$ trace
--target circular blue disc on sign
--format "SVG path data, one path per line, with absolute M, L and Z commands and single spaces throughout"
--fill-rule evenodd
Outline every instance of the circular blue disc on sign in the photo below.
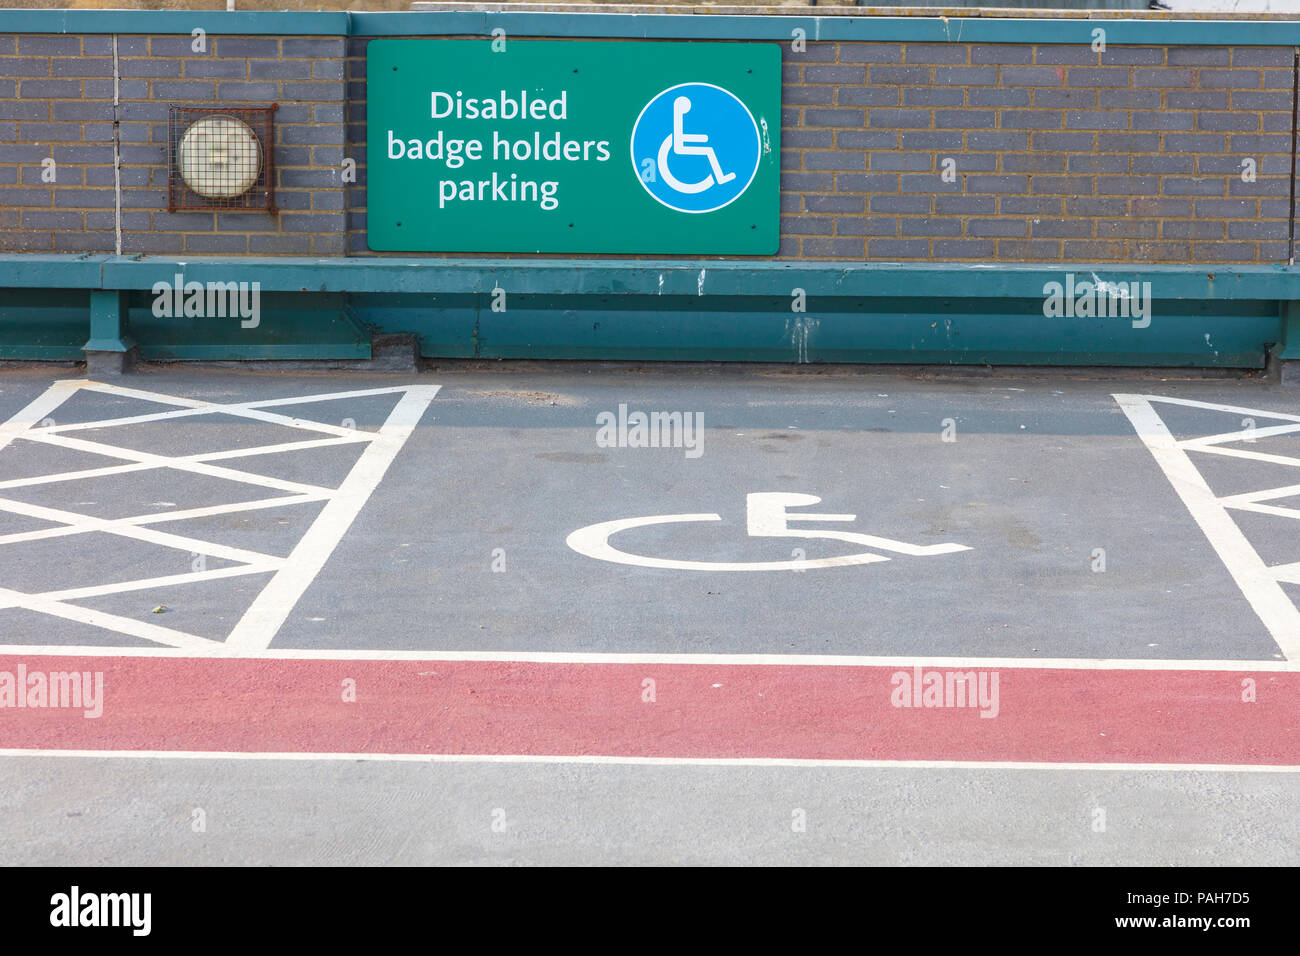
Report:
M 707 213 L 728 205 L 743 194 L 757 173 L 761 150 L 759 131 L 751 112 L 739 98 L 719 86 L 694 81 L 671 87 L 656 95 L 643 109 L 632 130 L 631 154 L 636 177 L 653 198 L 668 208 L 685 213 Z

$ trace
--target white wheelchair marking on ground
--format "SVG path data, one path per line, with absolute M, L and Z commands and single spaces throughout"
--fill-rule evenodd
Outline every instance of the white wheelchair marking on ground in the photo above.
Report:
M 870 552 L 823 558 L 757 562 L 721 562 L 684 560 L 637 555 L 617 549 L 609 543 L 609 538 L 622 531 L 661 524 L 722 521 L 719 514 L 679 514 L 620 519 L 591 525 L 572 532 L 565 542 L 574 551 L 597 560 L 653 568 L 708 571 L 795 571 L 866 564 L 891 560 L 885 556 Z M 840 540 L 876 549 L 912 556 L 932 556 L 970 550 L 967 546 L 952 543 L 924 546 L 856 532 L 793 528 L 787 525 L 792 521 L 853 522 L 858 516 L 849 514 L 789 514 L 786 508 L 816 505 L 822 500 L 817 496 L 795 493 L 763 492 L 747 494 L 747 532 L 750 537 L 778 537 Z
M 1259 513 L 1287 519 L 1300 519 L 1300 510 L 1262 503 L 1300 494 L 1300 483 L 1221 497 L 1215 495 L 1189 455 L 1191 451 L 1300 468 L 1300 458 L 1252 450 L 1222 447 L 1226 443 L 1300 433 L 1300 415 L 1151 395 L 1114 394 L 1115 398 L 1146 445 L 1286 659 L 1300 660 L 1300 612 L 1280 584 L 1300 584 L 1300 562 L 1269 566 L 1258 554 L 1230 514 L 1229 509 Z M 1287 423 L 1177 441 L 1156 411 L 1152 403 L 1171 404 Z
M 28 593 L 0 588 L 0 609 L 19 607 L 180 649 L 211 652 L 265 650 L 303 593 L 322 568 L 439 390 L 437 385 L 400 386 L 226 404 L 199 401 L 96 382 L 73 380 L 58 382 L 0 427 L 0 450 L 19 439 L 120 459 L 129 463 L 0 482 L 0 490 L 155 469 L 179 470 L 284 492 L 282 496 L 223 505 L 165 511 L 111 519 L 35 505 L 0 496 L 0 510 L 56 523 L 58 527 L 0 535 L 0 548 L 8 544 L 100 532 L 238 562 L 235 566 L 41 593 Z M 216 641 L 172 628 L 67 603 L 98 596 L 269 572 L 275 573 L 224 641 Z M 229 415 L 332 436 L 209 453 L 167 456 L 71 437 L 69 432 L 208 415 Z M 147 527 L 152 524 L 319 501 L 326 502 L 320 513 L 287 557 L 259 553 Z M 295 482 L 212 464 L 237 458 L 347 444 L 364 444 L 362 453 L 338 488 Z M 273 406 L 315 403 L 386 394 L 401 394 L 381 429 L 373 433 L 264 411 Z M 180 407 L 171 411 L 63 425 L 38 425 L 81 389 Z
M 734 173 L 724 173 L 712 147 L 706 145 L 709 139 L 708 134 L 689 134 L 684 131 L 684 117 L 692 108 L 691 100 L 685 94 L 675 98 L 673 106 L 673 131 L 664 139 L 658 152 L 657 163 L 660 176 L 672 188 L 684 194 L 697 194 L 717 184 L 722 185 L 736 178 Z M 706 156 L 713 172 L 697 183 L 686 184 L 677 179 L 670 170 L 668 163 L 669 151 L 677 155 L 688 156 Z

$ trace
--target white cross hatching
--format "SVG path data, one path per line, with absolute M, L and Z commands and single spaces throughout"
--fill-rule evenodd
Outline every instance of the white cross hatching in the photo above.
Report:
M 105 629 L 170 647 L 198 652 L 264 650 L 342 538 L 439 390 L 437 385 L 398 386 L 235 403 L 206 402 L 97 382 L 73 380 L 58 382 L 0 427 L 0 450 L 18 439 L 117 459 L 125 463 L 0 481 L 0 510 L 52 523 L 53 527 L 0 535 L 2 545 L 100 532 L 234 562 L 227 567 L 32 594 L 0 587 L 0 608 L 21 608 Z M 272 497 L 230 504 L 157 512 L 110 519 L 13 500 L 5 490 L 89 478 L 126 474 L 162 468 L 222 479 L 279 493 Z M 274 574 L 223 642 L 172 628 L 83 607 L 70 602 L 105 595 L 265 573 Z M 75 432 L 152 422 L 181 420 L 212 414 L 229 415 L 322 436 L 239 449 L 174 456 L 145 452 L 76 437 Z M 155 524 L 320 501 L 323 508 L 286 558 L 157 529 Z M 229 466 L 240 458 L 336 446 L 361 445 L 362 452 L 341 484 L 335 487 L 285 480 Z M 375 433 L 281 414 L 266 409 L 388 394 L 401 396 L 383 424 Z M 81 390 L 175 406 L 169 411 L 69 424 L 44 424 L 61 404 Z
M 1300 510 L 1264 503 L 1300 494 L 1300 483 L 1226 496 L 1216 496 L 1187 453 L 1195 452 L 1300 468 L 1300 458 L 1229 446 L 1234 443 L 1300 433 L 1300 415 L 1160 396 L 1116 394 L 1115 398 L 1245 595 L 1288 661 L 1300 659 L 1300 612 L 1280 585 L 1300 583 L 1300 562 L 1268 566 L 1252 546 L 1230 514 L 1230 510 L 1253 512 L 1288 519 L 1300 519 Z M 1163 403 L 1254 418 L 1272 419 L 1283 423 L 1181 440 L 1175 439 L 1152 403 Z

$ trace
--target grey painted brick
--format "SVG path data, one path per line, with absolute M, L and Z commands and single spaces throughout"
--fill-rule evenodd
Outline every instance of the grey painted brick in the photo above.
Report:
M 824 148 L 828 149 L 834 147 L 834 131 L 828 130 L 813 130 L 796 129 L 782 131 L 781 139 L 783 148 L 798 149 L 809 148 L 813 149 Z M 336 108 L 331 106 L 317 106 L 316 110 L 330 110 Z M 331 121 L 325 118 L 324 122 Z
M 922 109 L 911 110 L 903 109 L 873 108 L 868 111 L 868 125 L 873 128 L 885 128 L 894 129 L 911 128 L 915 129 L 928 128 L 932 125 L 929 111 Z
M 1063 257 L 1068 261 L 1115 261 L 1127 259 L 1127 251 L 1125 242 L 1097 240 L 1068 240 L 1064 242 Z
M 1029 177 L 1022 175 L 973 175 L 966 178 L 966 192 L 973 193 L 1024 194 L 1028 191 Z
M 967 91 L 969 105 L 973 107 L 1029 107 L 1031 102 L 1031 94 L 1029 89 L 1017 89 L 976 87 Z
M 1192 260 L 1199 262 L 1239 262 L 1254 261 L 1255 247 L 1249 243 L 1211 242 L 1192 242 Z
M 69 230 L 79 230 L 83 228 L 84 220 L 84 213 L 80 211 L 23 210 L 21 214 L 21 221 L 23 228 L 34 229 Z
M 149 55 L 155 57 L 183 57 L 193 55 L 201 55 L 194 48 L 195 38 L 191 35 L 185 36 L 155 36 L 149 39 Z M 212 50 L 212 39 L 208 38 L 206 42 L 208 51 Z
M 1120 217 L 1128 215 L 1128 200 L 1122 197 L 1089 197 L 1075 197 L 1066 199 L 1064 211 L 1066 216 L 1079 217 Z
M 0 167 L 0 185 L 9 185 L 16 184 L 18 168 L 10 166 L 11 167 Z
M 249 254 L 308 255 L 311 251 L 311 237 L 307 235 L 290 235 L 282 233 L 265 234 L 253 235 L 249 237 Z
M 102 232 L 69 232 L 59 231 L 54 233 L 54 247 L 57 252 L 112 252 L 115 248 L 115 233 L 110 231 Z
M 1098 106 L 1104 109 L 1156 109 L 1161 107 L 1161 91 L 1157 90 L 1104 89 L 1098 91 Z
M 280 98 L 279 84 L 275 82 L 262 82 L 225 81 L 217 83 L 217 100 L 230 103 L 247 101 L 254 102 L 262 102 L 273 101 Z
M 1278 132 L 1290 129 L 1291 119 L 1288 114 L 1280 112 L 1269 112 L 1261 114 L 1263 122 L 1262 127 L 1265 132 Z
M 867 241 L 867 255 L 870 259 L 890 261 L 894 259 L 913 258 L 923 258 L 929 256 L 929 239 L 912 239 L 872 238 Z
M 1002 155 L 1001 160 L 1003 170 L 1009 172 L 1061 173 L 1065 171 L 1066 163 L 1066 155 L 1059 153 L 1012 153 Z
M 938 215 L 994 215 L 996 211 L 996 197 L 987 196 L 940 195 L 934 198 L 934 212 Z
M 1026 44 L 980 44 L 971 44 L 971 62 L 977 64 L 1027 64 L 1033 61 L 1033 48 Z
M 1099 100 L 1099 91 L 1095 89 L 1041 88 L 1032 89 L 1034 105 L 1039 108 L 1063 109 L 1068 108 L 1096 108 Z M 1109 92 L 1130 92 L 1128 91 L 1105 91 Z M 1156 93 L 1157 101 L 1160 94 Z
M 1139 154 L 1132 157 L 1132 172 L 1138 174 L 1171 175 L 1194 175 L 1196 157 L 1191 154 L 1182 154 L 1162 153 L 1160 154 Z
M 834 42 L 809 42 L 804 51 L 794 52 L 787 47 L 783 49 L 783 54 L 787 59 L 806 63 L 821 62 L 836 62 L 837 46 Z
M 838 235 L 847 236 L 897 236 L 899 227 L 898 219 L 893 217 L 875 217 L 871 218 L 842 216 L 836 218 L 836 229 Z
M 39 164 L 48 154 L 48 149 L 40 144 L 16 144 L 12 145 L 0 144 L 0 163 L 28 163 Z
M 1029 149 L 1030 137 L 1028 133 L 1011 131 L 972 131 L 966 138 L 966 148 L 973 151 L 1020 151 Z
M 266 38 L 228 37 L 223 36 L 216 39 L 216 47 L 215 52 L 222 57 L 247 58 L 260 58 L 275 57 L 279 55 L 280 43 L 279 39 Z
M 839 194 L 831 195 L 806 195 L 802 196 L 805 210 L 814 213 L 865 213 L 865 196 L 859 196 Z
M 1124 132 L 1102 131 L 1097 134 L 1097 150 L 1103 152 L 1130 152 L 1134 153 L 1155 152 L 1160 149 L 1161 134 L 1150 132 Z M 1168 136 L 1175 135 L 1180 136 L 1186 134 L 1164 134 Z
M 899 106 L 901 88 L 892 86 L 857 86 L 855 87 L 840 87 L 834 90 L 835 96 L 835 105 L 844 106 Z M 811 90 L 832 89 L 827 87 L 807 87 Z
M 307 190 L 288 189 L 277 192 L 276 199 L 278 207 L 282 210 L 307 211 L 311 209 L 311 192 Z
M 1196 171 L 1202 175 L 1221 175 L 1240 176 L 1243 168 L 1242 161 L 1248 157 L 1232 155 L 1196 157 Z M 1267 155 L 1255 158 L 1257 175 L 1261 177 L 1268 175 L 1290 176 L 1290 156 Z
M 1189 131 L 1193 129 L 1196 121 L 1196 114 L 1189 111 L 1179 111 L 1170 109 L 1161 111 L 1133 111 L 1132 116 L 1132 129 L 1137 130 L 1152 130 Z
M 860 259 L 864 257 L 864 246 L 862 238 L 853 238 L 837 237 L 835 238 L 807 238 L 802 241 L 801 248 L 804 255 L 810 257 L 828 257 L 850 259 Z
M 933 149 L 958 150 L 962 149 L 963 132 L 952 130 L 903 130 L 900 135 L 900 148 L 907 150 Z
M 1161 237 L 1169 239 L 1223 239 L 1225 235 L 1225 226 L 1224 222 L 1189 220 L 1164 220 L 1159 223 Z M 1156 220 L 1150 220 L 1154 224 Z
M 905 44 L 904 55 L 906 63 L 953 64 L 963 64 L 967 62 L 968 58 L 967 46 L 963 44 L 949 43 L 941 44 L 909 43 Z
M 57 77 L 112 77 L 112 61 L 110 57 L 75 57 L 73 58 L 52 58 L 51 63 L 51 73 Z
M 92 143 L 112 143 L 114 136 L 114 131 L 111 123 L 89 123 L 82 126 L 82 137 L 84 141 Z
M 1068 168 L 1072 173 L 1126 173 L 1130 171 L 1130 157 L 1123 154 L 1094 154 L 1074 154 L 1069 156 Z
M 897 63 L 902 61 L 901 44 L 893 43 L 842 43 L 839 47 L 839 62 L 854 63 Z
M 1227 239 L 1284 240 L 1288 238 L 1288 223 L 1284 220 L 1273 220 L 1269 221 L 1244 221 L 1228 222 L 1227 227 Z M 1216 235 L 1208 238 L 1222 238 Z
M 997 126 L 997 113 L 992 110 L 979 110 L 971 109 L 951 110 L 937 109 L 934 115 L 934 123 L 935 127 L 969 129 L 991 129 Z
M 81 37 L 69 35 L 25 35 L 18 37 L 17 51 L 19 55 L 46 56 L 75 56 L 82 54 Z
M 1135 195 L 1139 194 L 1154 195 L 1158 190 L 1158 181 L 1156 177 L 1128 176 L 1097 176 L 1096 191 L 1098 195 Z
M 94 208 L 113 207 L 115 203 L 114 189 L 82 188 L 67 188 L 59 186 L 53 190 L 54 196 L 54 206 L 61 208 Z
M 1214 69 L 1199 70 L 1199 87 L 1205 89 L 1227 88 L 1232 89 L 1256 89 L 1260 87 L 1262 78 L 1260 71 L 1256 70 L 1228 69 L 1224 70 Z
M 802 162 L 802 153 L 798 151 L 788 150 L 782 150 L 780 157 L 780 168 L 783 170 L 797 170 L 801 168 Z
M 1276 200 L 1270 199 L 1265 199 L 1260 201 L 1260 218 L 1284 218 L 1288 216 L 1289 212 L 1290 203 L 1289 199 L 1280 199 Z
M 1047 110 L 1004 110 L 1001 114 L 1001 124 L 1003 129 L 1061 129 L 1063 117 L 1061 111 Z
M 1210 219 L 1224 219 L 1253 218 L 1257 216 L 1257 209 L 1258 201 L 1254 199 L 1214 199 L 1202 198 L 1195 201 L 1196 215 L 1201 218 Z
M 1075 219 L 1036 219 L 1031 222 L 1031 232 L 1032 238 L 1090 238 L 1093 234 L 1094 225 L 1092 220 L 1088 219 L 1081 220 Z
M 253 80 L 272 79 L 292 79 L 303 80 L 311 78 L 312 68 L 310 61 L 302 60 L 292 60 L 274 59 L 272 60 L 254 60 L 248 61 L 248 77 Z
M 311 148 L 311 163 L 317 166 L 340 167 L 344 158 L 344 150 L 342 146 L 332 145 L 318 145 Z M 362 181 L 364 169 L 358 169 L 358 182 Z
M 312 236 L 312 254 L 316 256 L 339 256 L 345 254 L 346 238 L 343 234 L 319 235 Z
M 1171 109 L 1208 110 L 1229 108 L 1229 93 L 1225 91 L 1203 90 L 1171 90 L 1165 93 L 1165 105 Z
M 14 98 L 17 94 L 17 82 L 13 79 L 0 79 L 0 99 Z
M 861 84 L 866 82 L 867 71 L 866 66 L 838 64 L 809 64 L 804 69 L 804 84 Z
M 187 231 L 212 231 L 214 224 L 214 213 L 208 211 L 169 212 L 165 211 L 154 211 L 152 215 L 152 228 L 156 231 L 180 232 Z
M 836 89 L 830 86 L 813 87 L 801 86 L 795 86 L 784 89 L 782 95 L 782 102 L 788 105 L 830 106 L 834 104 Z
M 1084 175 L 1047 176 L 1034 176 L 1031 186 L 1033 194 L 1040 195 L 1062 194 L 1067 195 L 1089 195 L 1093 193 L 1094 177 Z
M 207 102 L 213 99 L 214 82 L 210 81 L 196 80 L 186 80 L 171 82 L 155 82 L 154 91 L 156 97 L 166 100 L 198 102 Z
M 1269 196 L 1278 197 L 1289 195 L 1289 177 L 1262 177 L 1253 183 L 1245 183 L 1240 180 L 1239 176 L 1235 175 L 1228 179 L 1228 192 L 1230 196 L 1255 197 L 1265 197 Z
M 1000 196 L 999 201 L 999 215 L 1061 215 L 1063 207 L 1063 199 L 1052 197 Z
M 1171 89 L 1176 88 L 1191 88 L 1196 86 L 1196 70 L 1181 68 L 1166 68 L 1149 69 L 1135 68 L 1133 72 L 1133 87 L 1147 87 Z
M 1288 67 L 1292 66 L 1294 51 L 1292 47 L 1273 47 L 1240 46 L 1233 49 L 1233 66 L 1265 66 Z
M 919 195 L 896 196 L 876 194 L 871 196 L 869 208 L 872 213 L 929 213 L 931 208 L 931 200 L 929 196 Z
M 1209 67 L 1220 66 L 1225 67 L 1230 65 L 1230 49 L 1221 47 L 1195 47 L 1171 47 L 1168 51 L 1167 63 L 1172 66 L 1205 66 Z
M 25 98 L 37 98 L 54 99 L 63 98 L 76 99 L 82 96 L 81 84 L 79 80 L 32 79 L 22 78 L 20 88 L 20 97 Z
M 1268 135 L 1238 134 L 1231 137 L 1231 151 L 1240 155 L 1253 155 L 1265 153 L 1290 153 L 1290 135 Z M 1206 152 L 1223 152 L 1228 151 L 1221 146 L 1217 149 L 1205 148 L 1199 151 Z M 1222 143 L 1222 137 L 1218 137 L 1217 142 Z
M 72 164 L 65 164 L 58 167 L 58 185 L 67 187 L 83 185 L 84 171 L 82 167 Z M 43 167 L 33 165 L 21 167 L 21 184 L 37 187 L 49 185 L 42 180 Z
M 117 216 L 115 211 L 100 210 L 85 212 L 87 230 L 114 230 Z M 146 230 L 150 229 L 149 212 L 124 211 L 120 214 L 123 230 Z
M 106 120 L 111 122 L 113 115 L 112 103 L 84 100 L 78 101 L 62 101 L 51 103 L 53 120 L 62 121 L 81 121 Z
M 1126 219 L 1097 219 L 1095 223 L 1096 235 L 1098 239 L 1157 239 L 1157 223 L 1152 220 Z
M 958 88 L 921 87 L 923 88 L 907 88 L 902 90 L 902 102 L 904 106 L 911 107 L 924 106 L 959 107 L 964 105 L 965 97 L 965 91 Z M 884 92 L 889 88 L 877 88 Z
M 1095 25 L 1086 21 L 1075 21 L 1064 29 L 1078 30 L 1078 41 L 1065 45 L 1042 45 L 1037 47 L 1035 61 L 1040 64 L 1083 65 L 1097 63 L 1099 55 L 1091 49 L 1092 31 Z
M 836 176 L 836 191 L 843 193 L 872 193 L 893 192 L 898 189 L 898 176 L 894 174 L 873 173 L 869 174 L 841 173 Z
M 849 109 L 806 109 L 804 113 L 804 125 L 809 126 L 832 127 L 862 127 L 865 123 L 865 111 Z
M 342 186 L 338 169 L 292 168 L 279 168 L 277 172 L 279 181 L 278 186 L 282 188 L 317 188 Z
M 1060 71 L 1049 66 L 1003 66 L 1002 71 L 1002 86 L 1066 86 L 1065 79 Z
M 216 212 L 216 232 L 273 232 L 278 230 L 278 224 L 274 216 L 262 214 L 256 215 L 245 213 L 234 213 Z
M 1117 110 L 1071 110 L 1066 112 L 1066 126 L 1071 129 L 1114 130 L 1127 128 L 1129 124 L 1128 117 L 1125 111 Z
M 1101 58 L 1102 64 L 1106 66 L 1127 65 L 1142 65 L 1146 66 L 1161 65 L 1165 62 L 1165 49 L 1161 47 L 1141 47 L 1113 46 L 1108 48 Z
M 0 76 L 13 77 L 41 77 L 48 76 L 50 71 L 49 60 L 45 58 L 7 58 L 0 58 Z
M 77 142 L 82 140 L 82 128 L 80 124 L 74 123 L 39 122 L 23 122 L 20 126 L 20 138 L 27 142 L 43 143 L 60 142 Z
M 997 165 L 999 157 L 993 154 L 985 153 L 954 152 L 945 154 L 941 152 L 936 158 L 941 165 L 943 159 L 951 158 L 955 161 L 957 173 L 983 172 L 993 173 L 998 171 Z
M 1225 191 L 1223 178 L 1219 177 L 1202 178 L 1190 177 L 1164 177 L 1161 181 L 1161 194 L 1168 195 L 1222 196 Z
M 1131 78 L 1131 74 L 1129 69 L 1121 67 L 1102 67 L 1098 68 L 1071 68 L 1068 72 L 1068 85 L 1075 87 L 1129 87 Z
M 1292 70 L 1264 70 L 1262 87 L 1267 90 L 1288 90 L 1292 88 Z
M 991 240 L 968 239 L 938 239 L 933 242 L 933 259 L 992 259 L 995 254 L 995 242 Z
M 183 251 L 183 236 L 178 233 L 159 233 L 151 232 L 124 232 L 122 238 L 123 253 L 153 253 L 158 254 L 179 253 Z
M 781 218 L 780 229 L 783 234 L 794 235 L 832 235 L 834 219 L 828 216 L 791 216 Z
M 922 193 L 926 194 L 941 193 L 961 193 L 963 188 L 960 180 L 952 182 L 944 182 L 938 173 L 906 173 L 899 176 L 899 190 L 903 193 Z
M 803 152 L 804 170 L 866 170 L 866 153 L 838 150 L 815 150 Z
M 1261 241 L 1257 243 L 1259 262 L 1275 262 L 1282 263 L 1288 260 L 1288 242 Z
M 900 221 L 902 236 L 930 236 L 957 237 L 962 234 L 961 221 L 955 218 L 911 217 L 903 217 Z
M 781 188 L 797 192 L 825 191 L 833 188 L 833 176 L 828 173 L 809 173 L 781 172 Z
M 975 86 L 998 86 L 998 68 L 987 66 L 954 67 L 950 66 L 940 66 L 934 68 L 935 82 L 940 85 Z
M 344 38 L 321 38 L 285 38 L 282 42 L 282 56 L 289 58 L 297 57 L 314 58 L 326 58 L 337 59 L 346 55 Z
M 1196 115 L 1197 129 L 1208 130 L 1223 130 L 1241 132 L 1257 132 L 1260 128 L 1259 115 L 1245 112 L 1201 112 Z
M 184 240 L 184 251 L 192 253 L 212 253 L 245 254 L 248 250 L 248 236 L 236 234 L 217 235 L 211 234 L 185 235 Z
M 931 80 L 931 69 L 927 67 L 886 65 L 871 65 L 869 74 L 871 83 L 877 85 L 918 86 L 924 86 L 929 84 Z
M 871 168 L 872 172 L 895 171 L 931 171 L 934 167 L 935 159 L 933 154 L 927 153 L 901 152 L 881 152 L 872 154 L 871 159 Z
M 118 53 L 119 57 L 144 57 L 149 55 L 148 46 L 148 37 L 140 35 L 119 35 L 117 39 Z
M 165 189 L 123 189 L 122 194 L 122 205 L 124 209 L 146 209 L 150 210 L 167 207 L 167 193 Z
M 1166 133 L 1163 137 L 1163 143 L 1165 151 L 1208 153 L 1222 153 L 1226 151 L 1227 145 L 1227 137 L 1219 134 L 1201 133 L 1186 134 L 1182 133 Z
M 799 63 L 782 63 L 781 74 L 781 80 L 784 87 L 797 85 L 801 83 L 802 75 L 802 67 Z M 365 61 L 348 60 L 348 79 L 354 79 L 358 78 L 357 65 Z
M 51 105 L 57 106 L 65 104 L 52 104 L 39 100 L 22 101 L 17 99 L 10 101 L 0 101 L 0 119 L 37 120 L 44 120 L 50 117 Z M 65 118 L 56 116 L 56 120 Z
M 340 81 L 313 81 L 295 82 L 283 82 L 283 98 L 288 99 L 320 101 L 342 101 L 344 94 L 344 84 Z
M 1129 202 L 1131 215 L 1165 219 L 1184 218 L 1190 218 L 1194 213 L 1193 201 L 1189 199 L 1177 199 L 1166 197 L 1144 196 L 1135 196 Z
M 114 151 L 111 143 L 99 145 L 58 145 L 50 147 L 52 154 L 59 164 L 99 164 L 108 165 L 112 164 Z M 64 181 L 60 174 L 60 182 Z
M 1186 262 L 1189 257 L 1189 243 L 1185 241 L 1144 241 L 1130 245 L 1129 254 L 1133 260 L 1143 261 Z
M 1014 219 L 968 219 L 966 223 L 966 235 L 976 237 L 1026 237 L 1028 229 L 1028 224 L 1026 220 Z
M 148 97 L 148 81 L 136 79 L 119 79 L 118 86 L 119 98 L 124 101 L 142 99 Z M 89 99 L 112 99 L 114 92 L 112 79 L 87 79 L 83 82 L 84 96 Z
M 124 77 L 151 78 L 179 78 L 181 73 L 181 61 L 174 59 L 156 59 L 144 57 L 145 58 L 119 58 L 119 74 Z

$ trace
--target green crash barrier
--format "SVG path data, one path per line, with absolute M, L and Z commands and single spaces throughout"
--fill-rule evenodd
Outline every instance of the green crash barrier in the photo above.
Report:
M 1018 266 L 635 261 L 577 264 L 563 260 L 413 259 L 198 259 L 6 256 L 0 263 L 0 357 L 11 359 L 73 359 L 85 352 L 125 352 L 135 345 L 143 358 L 156 360 L 365 359 L 375 334 L 415 334 L 424 357 L 708 361 L 1129 366 L 1263 368 L 1269 355 L 1300 360 L 1300 269 L 1284 266 L 1126 268 L 1114 265 Z

